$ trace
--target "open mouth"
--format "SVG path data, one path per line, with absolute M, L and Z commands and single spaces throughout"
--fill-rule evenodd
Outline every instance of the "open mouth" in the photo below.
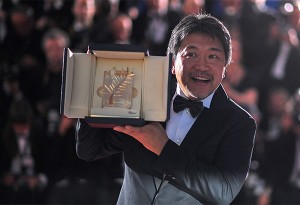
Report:
M 201 83 L 207 83 L 211 80 L 209 78 L 205 77 L 191 77 L 191 78 L 194 82 Z

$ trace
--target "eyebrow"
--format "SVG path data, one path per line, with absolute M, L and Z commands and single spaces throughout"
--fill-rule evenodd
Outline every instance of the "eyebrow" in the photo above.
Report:
M 222 49 L 215 47 L 210 47 L 209 50 L 216 51 L 222 53 L 224 53 Z M 198 49 L 198 47 L 193 45 L 189 45 L 189 47 L 188 45 L 186 49 Z
M 217 48 L 213 47 L 211 47 L 210 50 L 216 51 L 222 53 L 224 53 L 222 49 Z

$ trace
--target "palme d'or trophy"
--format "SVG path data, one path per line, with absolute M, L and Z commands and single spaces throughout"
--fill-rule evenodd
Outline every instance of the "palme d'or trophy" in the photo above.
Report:
M 121 69 L 123 70 L 118 70 L 114 67 L 113 69 L 108 71 L 104 71 L 104 80 L 103 87 L 98 87 L 97 92 L 98 96 L 102 98 L 102 107 L 117 107 L 131 109 L 132 103 L 132 98 L 133 98 L 137 95 L 137 91 L 133 86 L 134 79 L 135 73 L 134 75 L 133 68 L 131 72 L 127 66 L 127 70 Z

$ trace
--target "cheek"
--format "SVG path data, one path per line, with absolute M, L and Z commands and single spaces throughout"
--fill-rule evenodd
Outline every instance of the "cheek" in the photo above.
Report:
M 173 62 L 172 67 L 172 74 L 179 75 L 182 71 L 182 66 L 181 61 L 180 63 L 177 59 L 177 61 Z

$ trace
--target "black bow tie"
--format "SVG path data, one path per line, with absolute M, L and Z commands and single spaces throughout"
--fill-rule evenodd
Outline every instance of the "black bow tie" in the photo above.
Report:
M 189 111 L 192 117 L 194 118 L 198 115 L 200 114 L 203 109 L 203 103 L 198 101 L 193 101 L 185 98 L 179 95 L 177 95 L 174 100 L 173 103 L 173 108 L 174 112 L 178 113 L 179 112 L 185 109 L 185 108 L 189 108 Z

